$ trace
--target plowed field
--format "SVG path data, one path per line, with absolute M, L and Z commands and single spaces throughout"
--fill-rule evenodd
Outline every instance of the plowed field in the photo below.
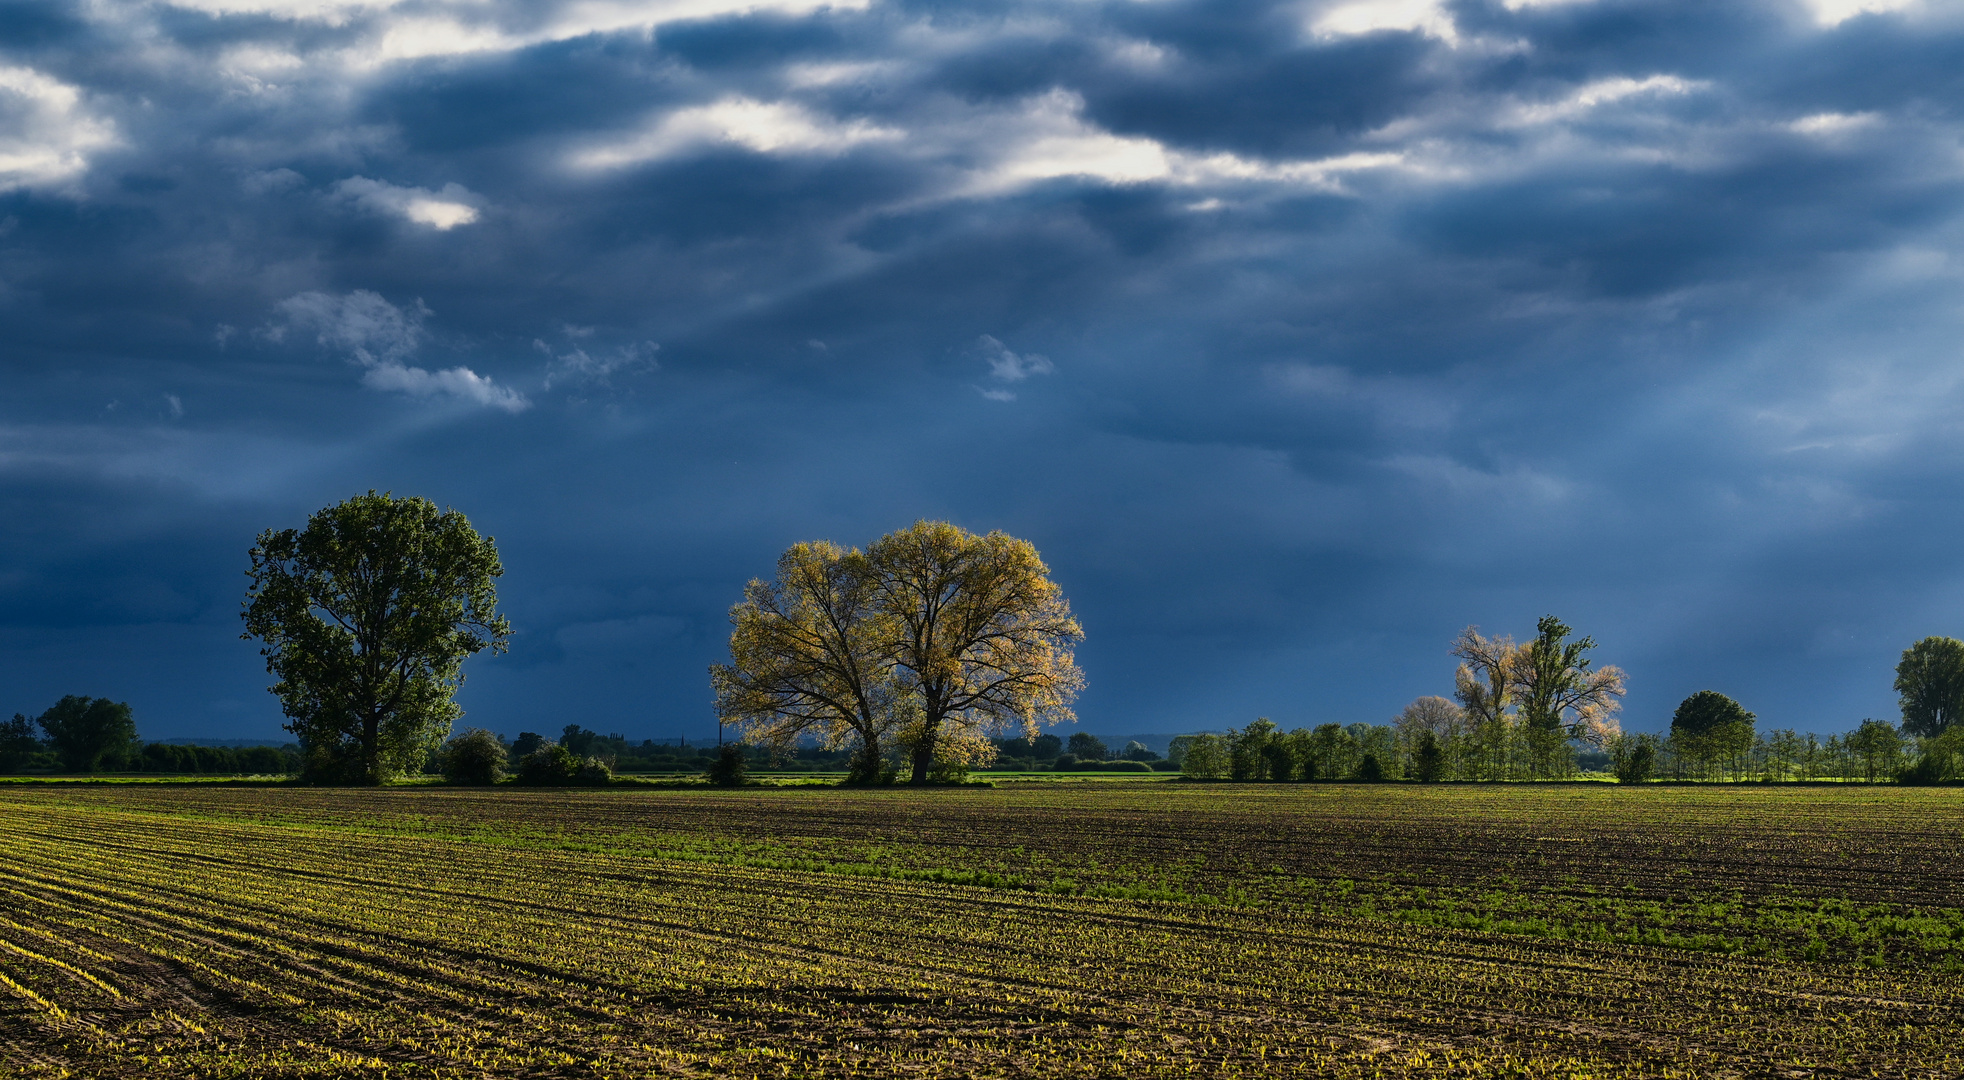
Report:
M 1089 783 L 933 791 L 364 791 L 133 785 L 0 787 L 0 1074 L 26 1076 L 1439 1076 L 1964 1076 L 1964 791 L 1918 789 L 1312 786 L 1260 787 Z

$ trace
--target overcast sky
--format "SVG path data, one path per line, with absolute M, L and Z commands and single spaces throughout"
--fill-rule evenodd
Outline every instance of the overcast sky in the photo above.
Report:
M 797 539 L 862 544 L 924 516 L 1032 540 L 1085 625 L 1083 726 L 1110 733 L 1385 720 L 1414 696 L 1451 693 L 1450 638 L 1465 624 L 1526 637 L 1544 612 L 1565 618 L 1630 675 L 1625 727 L 1656 731 L 1693 690 L 1731 693 L 1770 726 L 1832 732 L 1896 712 L 1890 682 L 1899 651 L 1925 634 L 1964 634 L 1964 304 L 1964 9 L 1896 0 L 1737 3 L 1502 0 L 844 2 L 695 0 L 14 0 L 0 9 L 0 680 L 5 710 L 37 713 L 68 692 L 131 701 L 146 737 L 276 735 L 282 718 L 238 615 L 253 536 L 371 487 L 456 506 L 499 542 L 513 651 L 467 664 L 466 720 L 509 733 L 578 724 L 640 738 L 714 732 L 705 666 L 725 657 L 728 606 Z

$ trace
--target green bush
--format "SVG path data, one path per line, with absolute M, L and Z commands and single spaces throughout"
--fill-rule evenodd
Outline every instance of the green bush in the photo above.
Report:
M 452 784 L 481 786 L 496 784 L 507 776 L 508 750 L 500 737 L 482 728 L 471 728 L 446 743 L 442 759 L 443 773 Z
M 936 784 L 964 784 L 969 778 L 970 768 L 966 763 L 937 760 L 931 764 L 928 774 L 928 782 Z
M 1616 765 L 1615 771 L 1619 782 L 1631 784 L 1648 782 L 1652 777 L 1655 764 L 1655 750 L 1648 742 L 1638 742 Z
M 877 786 L 890 785 L 896 782 L 897 772 L 894 763 L 871 751 L 862 744 L 852 755 L 845 783 L 850 786 Z
M 1383 769 L 1376 754 L 1372 752 L 1366 752 L 1363 756 L 1358 769 L 1357 778 L 1360 782 L 1375 783 L 1381 782 L 1385 779 Z
M 519 760 L 517 775 L 518 781 L 523 784 L 545 786 L 564 786 L 576 783 L 582 762 L 558 743 L 546 742 Z
M 748 767 L 747 759 L 740 744 L 730 743 L 722 746 L 715 761 L 709 766 L 706 772 L 712 782 L 720 786 L 733 787 L 742 785 L 745 781 Z

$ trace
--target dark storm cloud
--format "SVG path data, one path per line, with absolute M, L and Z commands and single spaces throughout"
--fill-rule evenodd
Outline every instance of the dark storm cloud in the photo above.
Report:
M 278 719 L 251 646 L 234 639 L 244 553 L 255 533 L 372 486 L 460 506 L 501 542 L 518 645 L 472 667 L 472 718 L 511 731 L 577 722 L 638 735 L 701 730 L 728 603 L 794 539 L 862 542 L 923 515 L 1026 535 L 1045 553 L 1088 627 L 1086 724 L 1115 731 L 1378 718 L 1451 682 L 1444 644 L 1466 622 L 1520 634 L 1556 610 L 1632 672 L 1631 725 L 1654 728 L 1679 696 L 1708 685 L 1734 692 L 1771 723 L 1829 729 L 1888 711 L 1892 654 L 1921 634 L 1953 631 L 1964 582 L 1942 540 L 1957 529 L 1961 25 L 1938 6 L 1756 3 L 925 3 L 697 5 L 181 0 L 175 3 L 16 4 L 0 16 L 0 313 L 8 328 L 0 487 L 7 513 L 0 608 L 16 709 L 77 691 L 130 697 L 150 735 L 270 733 Z

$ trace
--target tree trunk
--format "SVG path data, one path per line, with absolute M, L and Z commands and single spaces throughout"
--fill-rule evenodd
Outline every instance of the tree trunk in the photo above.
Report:
M 364 719 L 362 752 L 363 772 L 363 782 L 370 785 L 380 784 L 382 779 L 380 770 L 379 753 L 379 714 L 371 712 Z
M 914 747 L 913 760 L 913 769 L 910 782 L 916 785 L 923 785 L 928 782 L 929 774 L 934 758 L 935 743 L 938 732 L 939 722 L 927 724 L 921 742 Z

